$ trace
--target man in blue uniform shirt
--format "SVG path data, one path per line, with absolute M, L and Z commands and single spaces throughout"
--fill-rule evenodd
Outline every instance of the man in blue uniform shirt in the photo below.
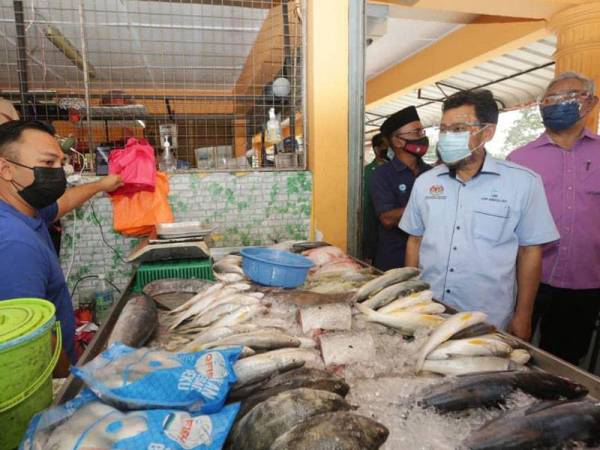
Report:
M 459 92 L 444 101 L 440 133 L 437 149 L 443 163 L 417 179 L 408 205 L 400 223 L 400 228 L 411 235 L 408 242 L 406 265 L 423 268 L 422 278 L 431 284 L 436 298 L 460 310 L 478 310 L 487 313 L 489 322 L 524 339 L 530 339 L 533 306 L 541 275 L 543 244 L 557 240 L 559 235 L 551 215 L 540 177 L 532 171 L 516 164 L 495 159 L 486 153 L 485 144 L 493 138 L 499 114 L 497 105 L 490 90 Z M 515 280 L 518 288 L 515 301 Z
M 0 300 L 24 297 L 33 297 L 47 299 L 55 305 L 57 318 L 60 322 L 64 349 L 58 374 L 64 376 L 69 362 L 75 363 L 74 337 L 75 333 L 75 321 L 71 300 L 59 262 L 46 226 L 79 206 L 99 192 L 111 192 L 122 184 L 120 176 L 108 176 L 97 182 L 67 189 L 65 175 L 62 167 L 63 153 L 55 138 L 52 127 L 40 122 L 17 120 L 0 125 L 0 256 Z
M 378 226 L 377 245 L 373 265 L 383 271 L 404 266 L 406 244 L 408 235 L 397 227 L 409 198 L 416 177 L 430 168 L 421 158 L 427 152 L 429 143 L 415 107 L 411 106 L 397 112 L 389 117 L 381 126 L 381 133 L 386 139 L 394 155 L 390 162 L 379 167 L 372 174 L 368 187 L 374 210 L 379 222 Z

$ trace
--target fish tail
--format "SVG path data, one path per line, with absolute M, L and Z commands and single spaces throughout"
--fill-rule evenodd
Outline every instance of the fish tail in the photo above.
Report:
M 358 310 L 363 314 L 368 317 L 371 317 L 375 312 L 374 310 L 360 303 L 356 303 L 355 305 Z

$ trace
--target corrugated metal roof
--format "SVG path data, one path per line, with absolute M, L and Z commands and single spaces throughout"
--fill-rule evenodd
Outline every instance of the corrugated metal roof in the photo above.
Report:
M 441 115 L 441 101 L 445 95 L 450 95 L 460 89 L 471 89 L 484 86 L 492 91 L 502 109 L 506 110 L 529 104 L 536 101 L 554 76 L 553 55 L 556 48 L 556 37 L 549 37 L 479 65 L 433 85 L 425 86 L 419 91 L 415 91 L 366 111 L 366 133 L 371 132 L 377 129 L 387 116 L 405 107 L 412 105 L 417 106 L 421 118 L 425 126 L 438 125 Z
M 264 20 L 268 13 L 267 9 L 239 7 L 176 1 L 161 2 L 108 0 L 84 0 L 85 14 L 85 27 L 88 59 L 96 71 L 95 87 L 113 87 L 115 80 L 122 87 L 182 87 L 230 89 L 236 82 Z M 24 8 L 30 70 L 29 88 L 34 89 L 65 87 L 65 83 L 82 83 L 83 73 L 44 37 L 44 32 L 49 25 L 54 27 L 76 48 L 81 52 L 79 23 L 78 0 L 37 0 Z M 17 59 L 13 2 L 8 0 L 0 0 L 0 81 L 4 86 L 17 87 Z

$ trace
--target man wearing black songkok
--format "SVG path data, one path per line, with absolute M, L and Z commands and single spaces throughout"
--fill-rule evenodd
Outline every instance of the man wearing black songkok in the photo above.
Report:
M 398 225 L 410 196 L 415 179 L 422 173 L 432 167 L 422 161 L 422 156 L 428 151 L 429 143 L 415 107 L 411 106 L 399 111 L 387 118 L 380 128 L 381 133 L 387 140 L 394 153 L 392 161 L 377 168 L 372 175 L 368 188 L 376 214 L 379 220 L 377 247 L 373 265 L 382 270 L 388 270 L 392 268 L 404 266 L 404 260 L 408 235 L 399 229 Z

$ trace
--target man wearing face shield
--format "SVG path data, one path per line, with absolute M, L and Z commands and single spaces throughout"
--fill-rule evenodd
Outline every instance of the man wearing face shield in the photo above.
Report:
M 110 192 L 122 185 L 121 177 L 112 175 L 105 177 L 100 181 L 68 189 L 62 164 L 63 152 L 54 137 L 54 129 L 41 122 L 17 120 L 0 124 L 0 300 L 25 297 L 43 298 L 52 302 L 56 308 L 56 317 L 60 321 L 64 351 L 56 374 L 64 376 L 69 363 L 75 363 L 74 339 L 75 321 L 71 300 L 60 265 L 46 226 L 81 205 L 99 192 Z
M 546 131 L 536 140 L 510 154 L 508 159 L 538 172 L 542 178 L 552 213 L 562 238 L 558 242 L 545 246 L 543 258 L 543 275 L 534 310 L 534 323 L 540 318 L 540 347 L 576 365 L 580 362 L 587 352 L 600 308 L 600 219 L 600 137 L 585 128 L 586 118 L 599 101 L 594 92 L 594 82 L 578 73 L 568 72 L 557 76 L 549 85 L 540 103 L 540 110 Z
M 491 92 L 486 90 L 460 92 L 448 98 L 444 103 L 437 150 L 443 163 L 420 177 L 416 182 L 408 205 L 400 223 L 400 228 L 410 235 L 407 248 L 406 265 L 422 268 L 422 278 L 430 284 L 436 298 L 459 310 L 486 312 L 489 322 L 524 339 L 530 339 L 533 305 L 541 274 L 542 244 L 558 240 L 559 236 L 550 212 L 540 176 L 529 170 L 514 163 L 498 160 L 486 153 L 485 144 L 493 138 L 499 114 L 498 108 Z M 515 300 L 515 280 L 518 288 Z
M 398 228 L 399 222 L 409 198 L 415 179 L 422 173 L 431 168 L 421 159 L 428 149 L 428 140 L 415 107 L 411 106 L 399 111 L 387 118 L 381 127 L 381 133 L 388 143 L 393 153 L 391 161 L 379 167 L 374 171 L 368 187 L 374 210 L 379 222 L 378 229 L 377 244 L 374 261 L 374 266 L 384 271 L 394 268 L 404 266 L 406 246 L 408 235 Z

